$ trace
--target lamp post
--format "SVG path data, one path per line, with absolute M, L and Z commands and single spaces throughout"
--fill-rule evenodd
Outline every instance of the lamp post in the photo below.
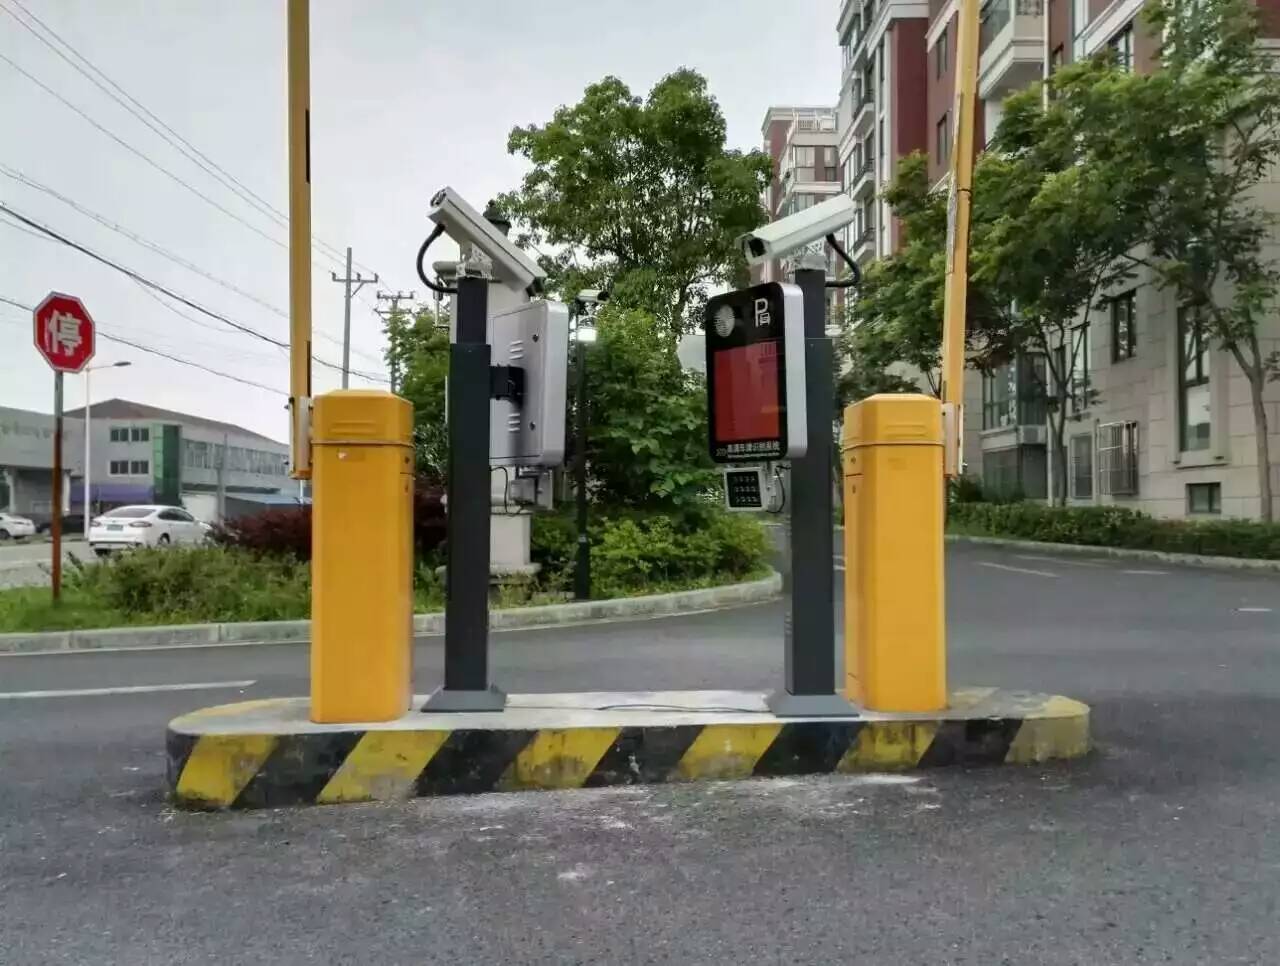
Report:
M 581 312 L 572 333 L 576 348 L 577 390 L 577 419 L 575 475 L 577 523 L 577 549 L 574 584 L 574 599 L 583 600 L 589 599 L 591 594 L 590 547 L 588 532 L 588 506 L 586 453 L 588 437 L 587 384 L 587 346 L 596 341 L 595 317 Z
M 129 367 L 131 361 L 119 361 L 114 363 L 95 366 L 86 366 L 84 370 L 84 462 L 83 485 L 83 534 L 86 541 L 89 539 L 92 514 L 90 510 L 91 477 L 91 413 L 90 372 L 97 369 Z M 55 512 L 61 513 L 61 507 L 55 508 Z

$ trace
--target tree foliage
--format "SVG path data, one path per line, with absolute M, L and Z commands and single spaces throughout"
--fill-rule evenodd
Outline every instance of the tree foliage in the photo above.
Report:
M 597 287 L 606 275 L 614 280 L 614 297 L 624 306 L 645 308 L 673 332 L 687 330 L 704 285 L 728 281 L 743 265 L 733 240 L 765 220 L 759 199 L 772 174 L 772 160 L 760 151 L 742 152 L 726 149 L 725 118 L 700 73 L 683 68 L 661 79 L 643 100 L 612 75 L 588 87 L 579 103 L 559 108 L 548 123 L 513 129 L 507 147 L 533 164 L 519 188 L 499 199 L 520 225 L 519 241 L 555 252 L 541 257 L 558 291 L 572 295 L 581 287 Z
M 717 480 L 708 455 L 705 381 L 696 374 L 683 369 L 676 354 L 677 336 L 656 324 L 651 314 L 639 309 L 625 309 L 612 303 L 598 317 L 598 341 L 587 349 L 589 438 L 588 455 L 593 498 L 608 505 L 693 511 L 704 505 Z
M 445 409 L 446 386 L 449 368 L 449 340 L 448 319 L 427 308 L 420 308 L 413 312 L 397 309 L 388 316 L 384 329 L 388 344 L 386 355 L 397 393 L 412 403 L 414 413 L 413 436 L 417 474 L 429 480 L 443 482 L 447 469 L 448 439 Z

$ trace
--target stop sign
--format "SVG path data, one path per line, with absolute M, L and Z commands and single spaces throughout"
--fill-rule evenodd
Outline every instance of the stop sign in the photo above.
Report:
M 34 342 L 37 349 L 55 371 L 74 373 L 81 372 L 95 353 L 95 325 L 79 298 L 52 291 L 34 310 Z

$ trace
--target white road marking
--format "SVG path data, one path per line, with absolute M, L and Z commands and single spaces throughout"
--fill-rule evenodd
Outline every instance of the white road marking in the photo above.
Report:
M 1132 569 L 1126 569 L 1121 572 L 1126 574 L 1135 575 L 1144 575 L 1159 576 L 1168 575 L 1169 572 L 1160 570 Z
M 1070 560 L 1045 556 L 1033 555 L 1014 555 L 1019 559 L 1040 561 L 1069 566 L 1101 569 L 1105 569 L 1107 565 L 1102 563 Z
M 1239 607 L 1236 612 L 1245 613 L 1272 613 L 1272 608 L 1268 607 Z
M 214 689 L 243 689 L 255 684 L 256 680 L 185 683 L 64 690 L 48 690 L 17 692 L 0 692 L 0 700 L 33 699 L 49 698 L 103 696 Z
M 1000 570 L 1049 578 L 1057 578 L 1056 574 L 1040 570 L 1022 568 L 990 562 L 978 561 L 977 565 Z

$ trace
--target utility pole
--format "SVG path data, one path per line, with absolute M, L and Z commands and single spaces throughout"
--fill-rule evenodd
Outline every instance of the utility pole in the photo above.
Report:
M 226 483 L 225 479 L 229 434 L 224 432 L 222 443 L 215 451 L 216 487 L 216 513 L 219 524 L 226 524 Z
M 379 277 L 376 272 L 372 278 L 365 278 L 361 273 L 352 278 L 352 249 L 349 245 L 346 249 L 346 263 L 345 276 L 341 278 L 331 271 L 332 281 L 345 284 L 342 371 L 341 387 L 346 390 L 349 384 L 351 329 L 351 305 L 352 299 L 366 283 L 378 283 Z
M 398 310 L 400 300 L 413 300 L 416 293 L 412 291 L 406 292 L 398 291 L 394 293 L 384 292 L 379 289 L 376 293 L 377 302 L 390 302 L 390 309 L 375 309 L 376 313 L 383 318 L 387 319 Z M 399 377 L 398 368 L 393 351 L 390 366 L 390 374 L 391 392 L 395 393 L 398 389 Z

